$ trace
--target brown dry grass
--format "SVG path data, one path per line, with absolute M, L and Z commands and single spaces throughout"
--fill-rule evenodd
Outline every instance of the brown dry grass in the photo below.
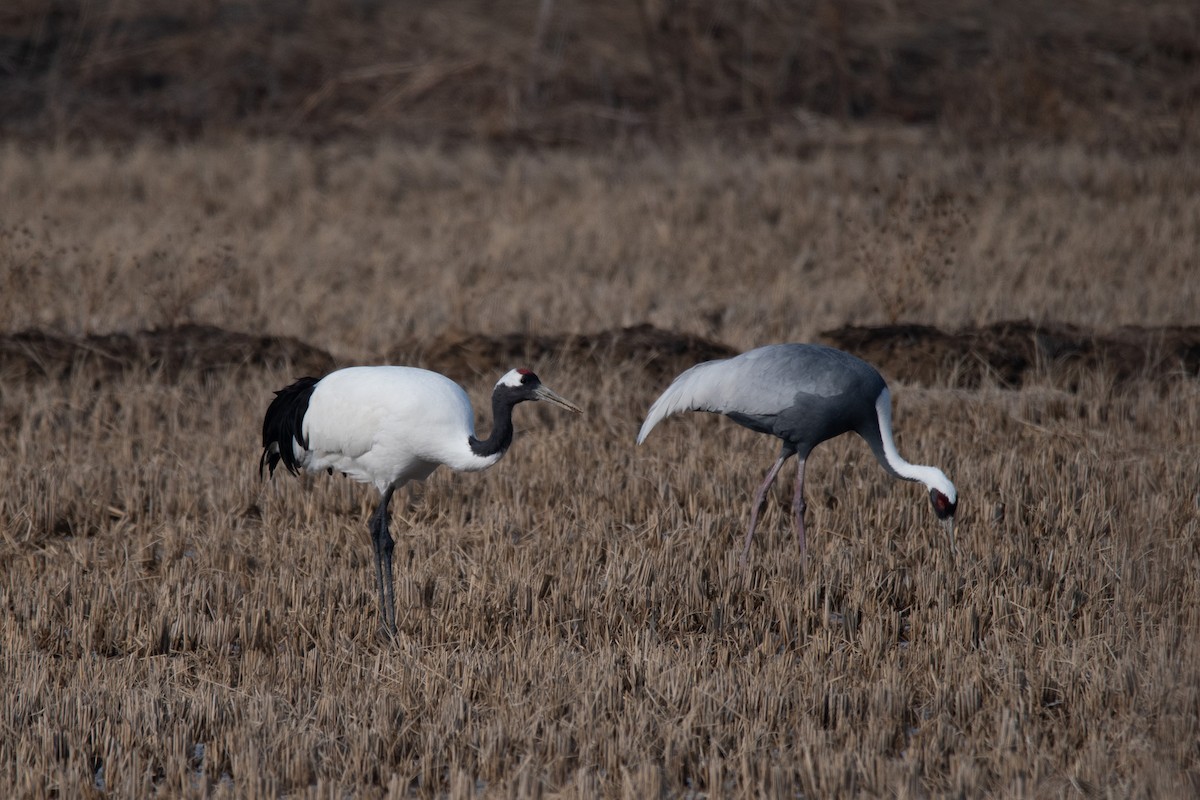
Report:
M 14 379 L 3 387 L 0 518 L 1 782 L 6 796 L 146 795 L 175 796 L 515 796 L 1183 795 L 1200 788 L 1200 611 L 1196 380 L 1184 374 L 1119 385 L 1102 366 L 1065 387 L 1049 364 L 1017 392 L 985 379 L 973 390 L 956 389 L 952 373 L 920 387 L 895 374 L 901 450 L 947 468 L 963 494 L 957 554 L 949 553 L 919 489 L 887 479 L 856 440 L 827 444 L 809 470 L 810 562 L 796 559 L 784 490 L 770 503 L 748 573 L 736 567 L 749 492 L 774 454 L 773 445 L 729 423 L 700 416 L 668 423 L 640 449 L 631 443 L 641 414 L 662 384 L 641 360 L 551 358 L 533 365 L 551 385 L 587 406 L 584 419 L 521 408 L 519 437 L 506 461 L 485 475 L 437 475 L 398 521 L 399 643 L 380 641 L 365 526 L 369 492 L 336 478 L 258 480 L 257 429 L 270 392 L 295 376 L 287 367 L 255 359 L 225 375 L 154 367 Z M 862 141 L 799 159 L 726 150 L 587 155 L 296 146 L 270 142 L 88 153 L 10 147 L 3 152 L 3 326 L 77 334 L 195 322 L 301 337 L 345 361 L 438 358 L 432 343 L 476 334 L 582 332 L 645 320 L 745 346 L 891 318 L 882 298 L 903 295 L 911 320 L 955 326 L 1012 317 L 1052 318 L 1093 327 L 1195 322 L 1200 168 L 1166 156 L 1129 160 L 1048 146 L 977 155 L 920 142 Z M 900 172 L 914 197 L 952 197 L 966 221 L 930 251 L 939 222 L 916 215 L 888 224 Z M 477 401 L 507 363 L 466 378 Z
M 1108 329 L 1121 324 L 1194 324 L 1200 285 L 1194 278 L 1200 242 L 1200 169 L 1191 158 L 1156 155 L 1138 158 L 1047 145 L 977 152 L 913 134 L 840 138 L 810 157 L 700 145 L 678 154 L 636 150 L 590 154 L 340 145 L 311 148 L 275 141 L 88 152 L 8 146 L 0 153 L 5 192 L 0 198 L 0 265 L 21 290 L 0 295 L 0 317 L 9 331 L 33 326 L 69 333 L 117 331 L 192 321 L 298 337 L 347 359 L 382 354 L 399 339 L 430 339 L 452 328 L 482 333 L 594 331 L 649 321 L 661 327 L 717 337 L 739 348 L 770 340 L 807 338 L 840 325 L 888 322 L 901 295 L 907 321 L 949 326 L 1028 318 Z M 965 218 L 925 260 L 911 259 L 927 222 L 895 208 L 898 193 L 920 198 L 950 197 Z

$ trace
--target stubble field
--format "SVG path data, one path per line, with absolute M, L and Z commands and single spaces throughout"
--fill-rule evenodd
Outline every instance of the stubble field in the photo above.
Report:
M 887 479 L 860 441 L 842 438 L 817 450 L 809 469 L 810 558 L 796 554 L 786 487 L 773 493 L 747 572 L 736 565 L 751 492 L 776 452 L 771 442 L 706 414 L 670 420 L 639 448 L 632 442 L 642 414 L 672 373 L 704 350 L 674 353 L 672 336 L 622 349 L 620 326 L 642 322 L 741 348 L 771 341 L 817 339 L 825 328 L 902 319 L 953 328 L 1023 316 L 1095 329 L 1195 321 L 1200 171 L 1176 158 L 1122 160 L 1051 147 L 982 156 L 884 138 L 801 158 L 708 150 L 611 156 L 378 147 L 343 151 L 281 143 L 135 148 L 121 155 L 10 147 L 3 154 L 5 327 L 82 334 L 200 322 L 227 330 L 300 338 L 341 364 L 395 361 L 449 370 L 479 403 L 502 370 L 524 363 L 587 410 L 582 418 L 522 406 L 513 450 L 487 474 L 436 474 L 397 519 L 399 639 L 380 637 L 365 520 L 375 498 L 340 477 L 258 479 L 259 425 L 271 392 L 322 360 L 266 339 L 254 359 L 129 358 L 117 365 L 78 358 L 72 371 L 10 335 L 0 415 L 7 454 L 2 463 L 3 784 L 20 795 L 569 795 L 1186 795 L 1200 782 L 1200 619 L 1196 375 L 1186 358 L 1137 372 L 1036 363 L 1018 385 L 987 374 L 966 386 L 953 366 L 918 384 L 892 373 L 900 450 L 914 461 L 943 465 L 961 490 L 957 550 L 950 550 L 919 487 Z M 609 347 L 544 347 L 525 363 L 520 343 L 551 334 L 607 331 Z M 508 361 L 451 357 L 508 332 Z

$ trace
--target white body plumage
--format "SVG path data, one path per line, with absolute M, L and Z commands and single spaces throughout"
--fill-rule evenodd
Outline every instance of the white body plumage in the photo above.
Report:
M 297 462 L 310 471 L 333 469 L 357 481 L 373 484 L 381 492 L 391 485 L 400 486 L 412 480 L 423 480 L 443 464 L 457 471 L 478 471 L 494 465 L 503 456 L 503 450 L 484 457 L 473 453 L 468 442 L 475 435 L 474 411 L 463 387 L 441 374 L 411 366 L 351 367 L 331 373 L 316 384 L 305 415 L 302 431 L 308 446 L 295 445 Z M 504 377 L 511 382 L 515 370 Z

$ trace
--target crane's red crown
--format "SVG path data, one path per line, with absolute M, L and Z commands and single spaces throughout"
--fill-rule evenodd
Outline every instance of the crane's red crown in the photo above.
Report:
M 540 379 L 529 369 L 525 368 L 516 368 L 510 370 L 502 376 L 497 383 L 497 387 L 504 386 L 511 388 L 534 385 L 540 383 Z

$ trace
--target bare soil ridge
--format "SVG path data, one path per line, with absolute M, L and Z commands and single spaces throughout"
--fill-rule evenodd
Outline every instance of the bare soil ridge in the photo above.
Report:
M 532 364 L 552 358 L 569 362 L 576 366 L 603 367 L 615 364 L 633 363 L 655 377 L 666 377 L 699 362 L 735 355 L 736 351 L 727 345 L 700 336 L 661 329 L 648 323 L 592 333 L 543 335 L 517 333 L 495 336 L 451 332 L 440 337 L 425 349 L 422 360 L 433 368 L 457 378 L 464 378 L 476 374 L 491 374 L 499 365 Z
M 207 325 L 188 324 L 160 329 L 73 337 L 34 330 L 0 335 L 0 374 L 8 378 L 39 378 L 62 379 L 74 370 L 113 374 L 139 369 L 162 373 L 164 377 L 174 378 L 185 372 L 208 373 L 242 367 L 289 366 L 300 371 L 323 373 L 334 368 L 334 360 L 328 353 L 290 337 L 243 334 Z
M 1200 374 L 1200 326 L 1126 326 L 1104 334 L 1071 324 L 1004 321 L 981 327 L 965 327 L 949 333 L 926 325 L 894 325 L 875 327 L 848 326 L 820 334 L 826 342 L 854 353 L 909 383 L 932 384 L 947 380 L 961 388 L 974 388 L 990 378 L 1016 389 L 1036 374 L 1053 374 L 1058 381 L 1072 386 L 1084 371 L 1107 370 L 1117 385 L 1138 379 L 1151 383 Z
M 949 331 L 923 325 L 849 326 L 821 333 L 819 339 L 871 361 L 886 374 L 909 383 L 975 388 L 990 380 L 1015 389 L 1036 376 L 1054 375 L 1057 382 L 1072 388 L 1084 372 L 1105 370 L 1116 385 L 1137 381 L 1156 383 L 1200 375 L 1200 326 L 1127 326 L 1104 334 L 1074 325 L 1010 321 Z M 141 368 L 173 378 L 192 371 L 204 374 L 246 367 L 273 367 L 319 376 L 340 365 L 333 354 L 294 338 L 240 333 L 206 325 L 191 324 L 154 330 L 72 337 L 34 331 L 0 335 L 0 373 L 11 379 L 62 378 L 75 369 L 110 374 Z M 499 366 L 559 360 L 584 368 L 602 368 L 616 364 L 631 364 L 655 379 L 667 378 L 695 363 L 734 355 L 734 348 L 711 339 L 644 324 L 583 334 L 536 334 L 516 332 L 497 336 L 450 331 L 429 342 L 404 342 L 383 355 L 384 361 L 418 363 L 461 380 L 493 372 Z

